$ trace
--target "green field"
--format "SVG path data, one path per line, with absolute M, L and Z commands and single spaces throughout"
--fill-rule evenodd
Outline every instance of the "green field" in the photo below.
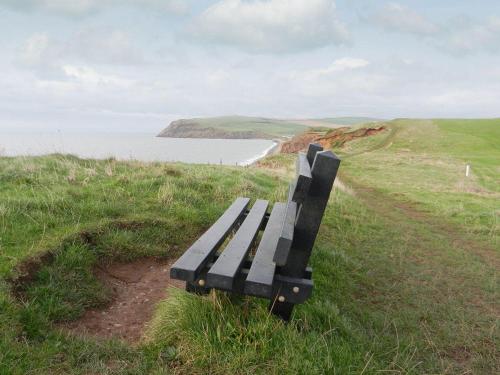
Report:
M 213 128 L 223 130 L 229 132 L 259 132 L 265 134 L 270 137 L 289 137 L 303 132 L 307 130 L 307 126 L 291 122 L 284 120 L 264 118 L 239 116 L 225 116 L 221 117 L 192 119 L 202 128 Z
M 201 138 L 238 138 L 245 139 L 249 138 L 280 139 L 289 138 L 295 135 L 301 134 L 311 129 L 320 130 L 325 130 L 329 128 L 336 128 L 346 126 L 353 126 L 360 125 L 371 122 L 377 122 L 382 121 L 373 118 L 363 117 L 342 117 L 318 119 L 290 119 L 288 120 L 257 117 L 237 116 L 220 116 L 222 117 L 202 118 L 184 119 L 172 122 L 171 125 L 161 132 L 159 136 L 174 137 Z M 204 132 L 197 132 L 201 129 L 207 130 Z
M 384 120 L 382 120 L 377 118 L 367 117 L 334 117 L 332 118 L 326 118 L 318 119 L 317 121 L 329 122 L 329 123 L 341 125 L 350 126 L 362 124 L 372 122 L 379 122 Z
M 175 289 L 159 306 L 142 342 L 134 347 L 124 342 L 72 336 L 58 326 L 58 322 L 75 320 L 86 308 L 106 305 L 112 294 L 95 279 L 92 269 L 98 264 L 150 256 L 176 257 L 239 196 L 268 199 L 272 202 L 284 200 L 295 157 L 291 155 L 275 155 L 250 168 L 220 167 L 195 165 L 84 160 L 61 155 L 33 158 L 0 158 L 0 374 L 208 374 L 492 374 L 500 372 L 499 297 L 498 273 L 500 120 L 397 120 L 385 123 L 388 131 L 345 144 L 338 152 L 343 158 L 338 184 L 331 197 L 311 261 L 314 271 L 315 288 L 312 299 L 296 309 L 292 323 L 287 326 L 267 313 L 265 301 L 216 293 L 200 298 Z M 31 276 L 13 284 L 8 280 L 20 274 L 20 263 Z M 41 257 L 39 268 L 25 262 L 33 257 Z M 471 177 L 465 178 L 465 163 L 471 163 Z
M 343 171 L 353 184 L 368 186 L 403 202 L 407 201 L 410 205 L 418 204 L 418 209 L 460 226 L 462 231 L 481 236 L 493 245 L 498 245 L 500 199 L 500 141 L 500 120 L 396 120 L 389 123 L 389 132 L 349 143 L 344 152 L 358 154 L 345 160 Z M 466 163 L 471 165 L 471 176 L 465 177 Z M 368 148 L 370 152 L 358 152 Z

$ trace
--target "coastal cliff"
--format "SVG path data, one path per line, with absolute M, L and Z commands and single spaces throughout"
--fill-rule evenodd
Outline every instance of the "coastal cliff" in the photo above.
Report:
M 195 120 L 188 120 L 180 119 L 172 122 L 168 127 L 158 134 L 158 137 L 185 138 L 197 138 L 220 139 L 274 139 L 274 137 L 261 131 L 229 131 L 212 127 L 201 127 Z
M 233 139 L 261 139 L 278 140 L 289 139 L 296 135 L 306 131 L 310 128 L 303 124 L 292 121 L 260 117 L 238 116 L 219 116 L 221 117 L 201 118 L 181 119 L 174 121 L 157 136 L 161 137 L 184 138 Z

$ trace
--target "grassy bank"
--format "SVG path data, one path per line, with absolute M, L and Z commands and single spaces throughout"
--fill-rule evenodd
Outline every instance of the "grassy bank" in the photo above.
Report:
M 67 337 L 55 328 L 54 323 L 73 319 L 81 315 L 84 309 L 104 304 L 110 299 L 110 292 L 97 282 L 92 272 L 94 264 L 147 256 L 176 257 L 204 229 L 208 227 L 226 207 L 228 200 L 240 195 L 261 196 L 274 200 L 281 198 L 280 179 L 258 170 L 172 164 L 149 164 L 82 160 L 68 156 L 52 156 L 40 158 L 0 158 L 0 230 L 1 244 L 0 273 L 1 277 L 0 312 L 1 338 L 0 347 L 0 373 L 54 372 L 99 373 L 113 361 L 123 361 L 139 374 L 161 365 L 147 363 L 147 352 L 115 343 L 100 344 L 91 340 L 81 340 Z M 22 276 L 14 291 L 5 280 Z M 35 260 L 16 270 L 20 262 L 32 256 Z M 22 295 L 21 302 L 14 299 L 13 292 Z M 37 263 L 43 264 L 37 273 Z
M 311 129 L 316 129 L 325 130 L 329 128 L 335 128 L 347 126 L 354 126 L 382 120 L 366 117 L 345 117 L 314 119 L 275 119 L 258 117 L 240 116 L 223 116 L 221 117 L 182 119 L 173 122 L 158 135 L 167 137 L 208 138 L 267 139 L 287 139 L 291 137 L 305 132 Z
M 418 211 L 437 217 L 444 222 L 451 222 L 463 231 L 479 237 L 493 245 L 498 245 L 500 226 L 498 219 L 500 207 L 500 186 L 498 182 L 500 153 L 500 120 L 397 120 L 388 123 L 389 132 L 349 143 L 343 151 L 343 155 L 354 155 L 345 159 L 343 171 L 346 179 L 359 186 L 369 187 L 400 201 L 415 205 Z M 469 177 L 465 176 L 466 164 L 471 164 L 471 173 Z
M 224 116 L 220 117 L 186 119 L 174 121 L 165 129 L 158 136 L 172 137 L 217 138 L 272 139 L 281 139 L 290 137 L 308 130 L 309 126 L 304 123 L 296 121 L 255 117 L 239 116 Z
M 497 128 L 478 122 L 478 132 L 445 121 L 397 121 L 389 123 L 387 132 L 347 144 L 342 150 L 342 188 L 334 190 L 312 257 L 315 285 L 314 297 L 296 310 L 292 324 L 285 325 L 267 314 L 265 301 L 216 293 L 202 299 L 176 290 L 159 307 L 141 345 L 72 336 L 59 329 L 56 323 L 77 318 L 87 308 L 106 304 L 112 294 L 95 279 L 92 269 L 97 264 L 150 255 L 176 257 L 220 215 L 234 197 L 246 196 L 274 201 L 283 200 L 295 156 L 276 155 L 260 162 L 257 168 L 240 168 L 82 160 L 66 156 L 0 159 L 0 338 L 0 373 L 204 374 L 209 373 L 305 374 L 438 373 L 468 373 L 489 374 L 498 372 L 498 254 L 494 249 L 498 237 L 495 174 L 495 147 L 485 150 Z M 464 134 L 479 142 L 469 150 L 467 158 L 457 151 Z M 45 254 L 38 267 L 33 261 L 19 271 L 19 264 L 31 257 Z M 463 181 L 464 162 L 472 163 L 473 177 Z M 13 284 L 6 280 L 20 275 L 26 278 Z

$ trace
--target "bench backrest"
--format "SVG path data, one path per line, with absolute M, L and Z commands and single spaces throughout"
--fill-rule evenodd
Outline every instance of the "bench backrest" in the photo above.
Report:
M 324 151 L 319 144 L 310 144 L 306 154 L 299 154 L 296 166 L 296 178 L 291 182 L 287 206 L 287 210 L 280 237 L 274 257 L 275 264 L 281 267 L 280 274 L 286 276 L 303 277 L 321 222 L 340 163 L 340 159 L 330 151 Z

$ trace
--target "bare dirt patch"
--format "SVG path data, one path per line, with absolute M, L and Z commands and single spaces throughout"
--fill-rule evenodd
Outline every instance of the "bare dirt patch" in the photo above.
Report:
M 116 338 L 125 340 L 131 343 L 136 343 L 140 340 L 145 329 L 152 316 L 156 303 L 167 297 L 167 287 L 172 286 L 182 288 L 184 284 L 177 280 L 170 280 L 170 267 L 173 261 L 169 260 L 161 260 L 153 258 L 146 258 L 128 263 L 117 263 L 96 268 L 96 276 L 113 292 L 113 299 L 111 303 L 103 308 L 87 310 L 81 318 L 73 322 L 65 323 L 62 327 L 75 334 L 95 336 L 105 338 Z

